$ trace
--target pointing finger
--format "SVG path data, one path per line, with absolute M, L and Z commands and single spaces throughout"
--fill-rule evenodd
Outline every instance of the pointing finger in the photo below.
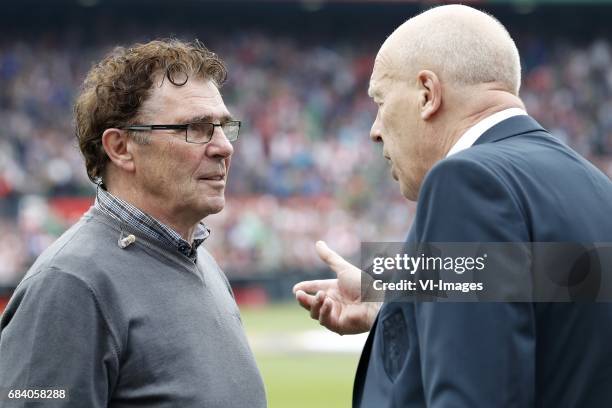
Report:
M 328 247 L 324 241 L 317 241 L 315 245 L 318 256 L 326 263 L 337 273 L 341 272 L 343 268 L 352 267 L 352 265 L 334 251 Z

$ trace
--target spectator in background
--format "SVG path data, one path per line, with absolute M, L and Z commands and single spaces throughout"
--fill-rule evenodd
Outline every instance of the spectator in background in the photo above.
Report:
M 89 177 L 99 185 L 94 206 L 37 259 L 15 291 L 0 322 L 0 386 L 1 390 L 58 389 L 65 393 L 52 401 L 55 407 L 203 407 L 267 406 L 262 380 L 249 347 L 227 279 L 210 254 L 201 245 L 210 231 L 200 220 L 223 209 L 225 188 L 233 149 L 231 142 L 237 139 L 241 123 L 232 118 L 218 90 L 227 77 L 223 61 L 200 44 L 169 40 L 118 48 L 90 70 L 75 108 L 77 135 Z M 3 406 L 23 406 L 25 397 L 10 400 L 2 395 Z

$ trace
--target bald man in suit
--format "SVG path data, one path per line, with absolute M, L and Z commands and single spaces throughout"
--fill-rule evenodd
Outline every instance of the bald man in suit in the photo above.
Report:
M 407 242 L 423 243 L 432 242 L 612 242 L 612 181 L 592 165 L 545 130 L 527 114 L 519 94 L 521 71 L 517 47 L 505 28 L 495 18 L 467 6 L 452 5 L 433 8 L 403 23 L 384 43 L 376 58 L 368 92 L 379 108 L 370 135 L 372 141 L 383 144 L 383 154 L 404 197 L 417 203 L 416 215 Z M 360 271 L 321 242 L 316 243 L 319 256 L 337 273 L 338 279 L 302 282 L 293 287 L 298 302 L 326 327 L 343 335 L 370 331 L 356 375 L 353 399 L 354 407 L 484 407 L 612 407 L 612 305 L 607 303 L 512 303 L 360 302 Z

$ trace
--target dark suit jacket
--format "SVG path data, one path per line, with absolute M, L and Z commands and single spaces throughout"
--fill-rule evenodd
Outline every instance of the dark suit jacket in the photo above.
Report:
M 553 407 L 612 407 L 612 303 L 456 303 L 398 302 L 384 304 L 364 348 L 355 379 L 353 405 L 357 407 L 505 408 Z M 529 116 L 516 116 L 497 124 L 480 137 L 475 145 L 437 163 L 426 176 L 419 195 L 416 217 L 407 241 L 415 242 L 612 242 L 612 183 L 609 178 L 571 149 L 553 137 Z

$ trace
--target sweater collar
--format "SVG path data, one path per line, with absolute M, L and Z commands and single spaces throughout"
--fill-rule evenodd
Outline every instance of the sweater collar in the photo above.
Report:
M 187 242 L 175 230 L 137 208 L 131 204 L 107 191 L 102 184 L 97 189 L 96 198 L 94 206 L 99 210 L 117 219 L 126 224 L 134 230 L 142 234 L 148 238 L 167 246 L 174 248 L 179 252 L 188 257 L 195 263 L 197 260 L 197 249 L 210 235 L 210 230 L 205 224 L 201 222 L 196 226 L 192 243 Z

